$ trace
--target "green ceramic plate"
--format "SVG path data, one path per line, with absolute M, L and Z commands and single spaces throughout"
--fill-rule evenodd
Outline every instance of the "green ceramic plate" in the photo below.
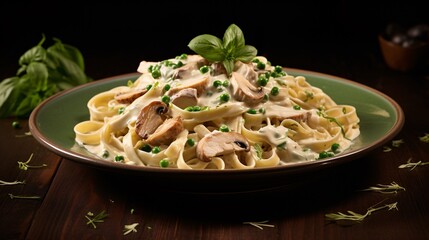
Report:
M 97 158 L 75 147 L 73 127 L 78 123 L 89 118 L 88 110 L 86 104 L 93 95 L 120 85 L 125 85 L 128 80 L 134 80 L 141 74 L 137 73 L 126 74 L 96 81 L 65 91 L 53 96 L 42 103 L 32 112 L 29 121 L 30 129 L 34 137 L 45 147 L 64 158 L 118 174 L 132 175 L 147 180 L 158 179 L 159 184 L 175 189 L 169 182 L 174 181 L 176 186 L 192 186 L 181 190 L 198 192 L 203 190 L 192 187 L 197 179 L 200 184 L 205 184 L 204 191 L 208 193 L 215 193 L 256 191 L 281 187 L 292 183 L 301 175 L 305 173 L 357 159 L 388 142 L 401 130 L 404 123 L 403 111 L 395 101 L 381 92 L 361 84 L 346 79 L 324 74 L 296 69 L 285 69 L 291 75 L 303 75 L 309 83 L 320 88 L 333 98 L 339 104 L 347 104 L 355 106 L 359 117 L 361 134 L 355 141 L 353 147 L 341 154 L 333 157 L 317 161 L 267 168 L 244 170 L 193 170 L 153 168 L 134 166 L 110 162 Z M 176 184 L 181 182 L 185 184 Z

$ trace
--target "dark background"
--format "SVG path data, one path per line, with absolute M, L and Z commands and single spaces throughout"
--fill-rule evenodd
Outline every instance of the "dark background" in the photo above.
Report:
M 345 65 L 353 58 L 359 58 L 373 65 L 381 57 L 378 46 L 377 35 L 388 24 L 393 22 L 408 25 L 428 22 L 429 9 L 423 6 L 423 1 L 402 1 L 397 3 L 389 1 L 374 1 L 370 4 L 346 1 L 301 1 L 275 2 L 256 0 L 254 4 L 247 1 L 210 1 L 192 2 L 176 1 L 170 2 L 158 1 L 130 3 L 119 1 L 115 3 L 82 3 L 62 1 L 55 3 L 30 2 L 8 3 L 4 0 L 0 4 L 0 74 L 1 79 L 14 75 L 18 67 L 19 56 L 39 42 L 43 32 L 48 40 L 44 46 L 50 45 L 53 37 L 59 38 L 65 43 L 78 47 L 85 57 L 87 74 L 95 79 L 136 71 L 140 60 L 158 61 L 173 57 L 182 53 L 192 53 L 187 45 L 192 38 L 200 34 L 206 33 L 222 37 L 225 30 L 232 23 L 237 24 L 243 31 L 247 44 L 255 46 L 258 50 L 258 55 L 266 56 L 274 65 L 325 72 L 332 68 L 330 61 L 323 61 L 334 55 Z

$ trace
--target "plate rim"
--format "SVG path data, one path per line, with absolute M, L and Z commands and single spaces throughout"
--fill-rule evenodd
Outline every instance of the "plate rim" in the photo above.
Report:
M 115 163 L 98 159 L 63 148 L 57 145 L 48 138 L 44 136 L 37 126 L 37 117 L 43 107 L 50 102 L 60 97 L 89 86 L 101 84 L 108 81 L 134 77 L 138 77 L 142 73 L 134 72 L 112 76 L 89 82 L 57 93 L 44 100 L 31 113 L 29 119 L 29 128 L 31 133 L 40 144 L 63 158 L 105 170 L 115 171 L 126 171 L 130 173 L 147 174 L 158 174 L 160 173 L 177 174 L 215 175 L 220 172 L 227 175 L 232 174 L 234 175 L 252 173 L 258 174 L 286 172 L 298 172 L 305 171 L 309 168 L 314 169 L 319 169 L 344 163 L 354 160 L 368 153 L 384 144 L 395 137 L 403 128 L 405 121 L 404 111 L 396 101 L 386 94 L 376 89 L 355 81 L 329 74 L 314 71 L 295 68 L 284 68 L 286 72 L 293 72 L 295 77 L 298 74 L 304 74 L 331 79 L 364 89 L 385 99 L 393 108 L 396 114 L 396 121 L 383 137 L 379 138 L 367 147 L 361 148 L 336 156 L 321 160 L 306 162 L 300 162 L 286 165 L 264 168 L 242 169 L 226 169 L 222 170 L 214 169 L 178 169 L 147 167 Z

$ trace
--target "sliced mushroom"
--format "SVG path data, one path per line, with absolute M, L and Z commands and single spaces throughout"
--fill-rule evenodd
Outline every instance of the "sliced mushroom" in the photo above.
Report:
M 190 88 L 194 88 L 197 92 L 197 96 L 199 96 L 203 93 L 209 82 L 209 76 L 207 75 L 197 75 L 190 78 L 182 80 L 180 83 L 170 89 L 168 93 L 170 95 L 172 95 L 184 89 Z
M 253 66 L 252 63 L 246 63 L 248 64 L 241 62 L 236 62 L 235 67 L 234 65 L 235 69 L 234 72 L 236 72 L 240 74 L 251 83 L 255 84 L 258 78 L 258 73 L 255 71 Z
M 167 145 L 171 143 L 184 129 L 183 123 L 180 115 L 176 117 L 168 119 L 157 128 L 156 131 L 147 138 L 147 143 L 154 146 Z
M 223 64 L 224 63 L 218 62 L 214 63 L 211 66 L 213 70 L 212 71 L 212 75 L 214 76 L 223 75 L 221 74 L 227 75 L 227 72 Z
M 147 89 L 137 89 L 127 92 L 121 92 L 115 95 L 115 99 L 120 103 L 126 104 L 130 104 L 135 100 L 146 93 L 147 91 Z
M 195 106 L 198 104 L 197 91 L 195 88 L 188 88 L 181 90 L 173 95 L 170 99 L 172 104 L 173 104 L 179 107 L 180 108 L 184 109 L 189 106 Z
M 212 157 L 220 156 L 231 153 L 235 152 L 246 151 L 246 152 L 250 150 L 249 144 L 246 138 L 242 135 L 236 132 L 214 132 L 205 136 L 198 142 L 196 151 L 197 153 L 197 157 L 201 160 L 206 162 L 210 162 Z
M 136 124 L 136 133 L 143 139 L 147 139 L 149 135 L 155 132 L 156 130 L 164 121 L 167 118 L 166 113 L 169 110 L 166 104 L 160 101 L 153 101 L 143 108 L 140 113 L 137 119 Z
M 237 72 L 232 72 L 232 74 L 231 79 L 230 79 L 233 90 L 234 98 L 239 101 L 242 101 L 253 104 L 254 103 L 258 103 L 262 101 L 264 97 L 264 93 L 261 87 L 257 87 L 255 86 L 250 82 L 241 74 Z

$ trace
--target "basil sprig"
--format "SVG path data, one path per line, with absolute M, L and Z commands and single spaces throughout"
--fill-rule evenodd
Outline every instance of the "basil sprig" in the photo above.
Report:
M 54 39 L 54 44 L 45 49 L 42 45 L 45 41 L 45 35 L 42 40 L 35 46 L 28 50 L 20 57 L 19 62 L 20 67 L 17 72 L 16 76 L 5 79 L 0 82 L 0 117 L 3 118 L 11 116 L 27 117 L 36 106 L 44 100 L 57 92 L 91 81 L 92 79 L 87 76 L 84 71 L 84 60 L 82 54 L 76 47 L 62 43 L 59 39 Z
M 257 49 L 250 45 L 245 45 L 245 41 L 243 33 L 239 27 L 235 24 L 231 24 L 225 32 L 222 40 L 215 36 L 208 34 L 200 35 L 194 38 L 189 42 L 188 47 L 198 54 L 205 58 L 209 61 L 214 62 L 222 62 L 228 74 L 230 74 L 233 70 L 235 61 L 240 61 L 245 63 L 249 62 L 256 57 L 257 53 Z

